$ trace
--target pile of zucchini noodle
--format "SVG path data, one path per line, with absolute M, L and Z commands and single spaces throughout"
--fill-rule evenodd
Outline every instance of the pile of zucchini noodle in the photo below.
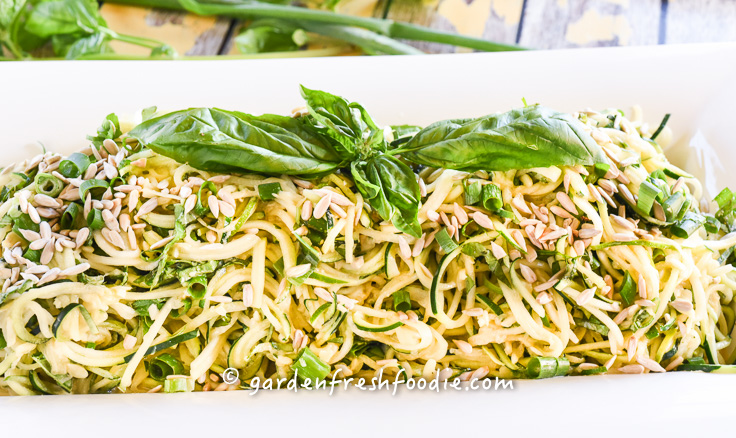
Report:
M 427 379 L 536 378 L 570 374 L 641 373 L 680 369 L 716 370 L 734 361 L 734 269 L 727 261 L 736 242 L 736 235 L 700 227 L 683 239 L 668 231 L 641 227 L 639 217 L 626 217 L 625 200 L 638 201 L 642 184 L 653 174 L 667 185 L 666 191 L 693 200 L 694 211 L 716 210 L 716 202 L 704 202 L 700 182 L 668 162 L 638 110 L 629 121 L 619 110 L 575 113 L 614 164 L 608 168 L 575 166 L 470 173 L 434 168 L 417 168 L 423 199 L 418 215 L 423 237 L 413 238 L 372 214 L 346 172 L 307 181 L 294 178 L 206 173 L 125 141 L 104 140 L 100 147 L 88 147 L 72 158 L 50 153 L 7 167 L 0 178 L 7 199 L 0 206 L 2 248 L 0 310 L 0 391 L 10 394 L 233 390 L 295 375 L 324 378 L 422 377 Z M 176 208 L 198 215 L 175 241 Z M 62 162 L 84 166 L 85 174 L 72 178 L 58 174 Z M 226 368 L 238 369 L 240 382 L 224 384 L 221 375 Z M 83 207 L 78 215 L 87 222 L 65 212 L 73 202 Z M 662 145 L 671 136 L 667 127 L 657 136 Z M 504 208 L 493 213 L 485 205 L 496 202 Z M 98 201 L 85 199 L 96 190 Z

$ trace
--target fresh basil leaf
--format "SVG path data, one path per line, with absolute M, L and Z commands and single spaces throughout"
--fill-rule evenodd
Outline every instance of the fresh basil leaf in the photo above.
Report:
M 239 51 L 244 54 L 249 54 L 275 52 L 294 51 L 298 50 L 307 44 L 308 38 L 305 31 L 287 22 L 279 20 L 257 20 L 252 23 L 237 36 L 234 40 L 236 46 Z
M 397 229 L 418 238 L 422 232 L 417 219 L 417 215 L 421 198 L 419 186 L 414 172 L 405 164 L 394 157 L 387 155 L 379 155 L 364 161 L 356 161 L 352 163 L 352 173 L 357 187 L 367 203 L 385 220 L 392 222 Z
M 194 108 L 168 114 L 145 121 L 130 131 L 129 136 L 158 153 L 182 163 L 187 163 L 198 169 L 221 172 L 241 173 L 247 171 L 265 174 L 312 176 L 328 173 L 346 165 L 329 142 L 304 120 L 274 115 L 253 116 L 242 113 L 208 108 Z
M 91 34 L 95 33 L 102 27 L 107 25 L 99 14 L 97 1 L 92 0 L 59 0 L 43 2 L 35 6 L 26 23 L 26 30 L 42 38 L 47 38 L 53 35 L 72 34 L 80 32 Z
M 372 155 L 373 150 L 386 151 L 385 142 L 383 136 L 383 130 L 377 127 L 365 109 L 359 104 L 349 102 L 343 98 L 323 91 L 311 90 L 301 86 L 301 92 L 311 115 L 318 123 L 326 128 L 321 131 L 339 143 L 338 151 L 344 159 L 354 159 L 360 156 L 366 158 Z
M 100 148 L 105 139 L 116 139 L 122 135 L 120 128 L 119 120 L 116 114 L 110 113 L 105 119 L 101 125 L 97 130 L 97 135 L 93 136 L 87 136 L 87 139 L 91 141 L 95 147 Z
M 105 34 L 99 32 L 80 38 L 70 35 L 57 35 L 52 38 L 55 53 L 67 59 L 76 59 L 88 55 L 107 53 L 111 53 L 112 49 L 109 47 L 108 40 Z
M 593 165 L 606 160 L 601 148 L 584 129 L 583 124 L 568 114 L 562 113 L 538 105 L 534 105 L 503 113 L 474 119 L 450 120 L 434 123 L 418 133 L 404 146 L 391 152 L 417 164 L 468 171 L 500 171 L 564 165 Z

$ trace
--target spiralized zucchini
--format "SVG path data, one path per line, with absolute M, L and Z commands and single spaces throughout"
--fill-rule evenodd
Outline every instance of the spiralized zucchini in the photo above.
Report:
M 367 205 L 348 173 L 334 173 L 308 181 L 295 178 L 208 173 L 150 151 L 116 131 L 117 120 L 109 120 L 110 136 L 70 158 L 48 153 L 6 168 L 0 178 L 2 259 L 0 305 L 0 388 L 11 394 L 230 390 L 304 373 L 322 378 L 397 376 L 470 380 L 490 376 L 517 378 L 577 374 L 662 372 L 679 368 L 713 370 L 733 363 L 734 289 L 736 278 L 731 262 L 736 237 L 725 218 L 728 200 L 705 202 L 699 182 L 668 162 L 645 122 L 625 119 L 618 111 L 575 113 L 612 162 L 610 166 L 532 168 L 500 172 L 465 172 L 424 167 L 414 169 L 422 190 L 418 238 L 401 232 Z M 222 383 L 221 373 L 228 368 L 239 370 L 239 383 Z M 657 139 L 666 144 L 668 128 Z

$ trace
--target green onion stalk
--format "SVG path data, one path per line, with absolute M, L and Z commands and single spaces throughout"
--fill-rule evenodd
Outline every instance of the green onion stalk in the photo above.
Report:
M 320 10 L 314 10 L 296 6 L 272 4 L 249 0 L 210 0 L 205 2 L 193 0 L 111 0 L 110 3 L 159 8 L 188 12 L 205 16 L 220 16 L 240 19 L 269 18 L 286 20 L 294 23 L 308 31 L 335 38 L 362 47 L 367 53 L 386 54 L 418 54 L 422 52 L 395 39 L 400 39 L 438 43 L 490 52 L 524 50 L 519 46 L 500 43 L 432 29 L 425 27 L 384 18 L 358 17 Z

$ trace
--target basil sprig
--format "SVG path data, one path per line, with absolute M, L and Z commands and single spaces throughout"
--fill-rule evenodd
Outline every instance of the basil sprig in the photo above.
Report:
M 310 124 L 303 119 L 274 115 L 252 116 L 244 113 L 206 108 L 195 108 L 171 113 L 145 121 L 134 128 L 128 135 L 154 151 L 182 163 L 187 163 L 196 168 L 209 171 L 238 173 L 244 171 L 278 175 L 283 174 L 310 177 L 328 173 L 346 165 L 348 161 L 341 158 L 330 139 L 323 136 Z
M 391 221 L 398 230 L 419 238 L 421 231 L 417 218 L 421 197 L 416 176 L 408 164 L 413 164 L 469 171 L 501 171 L 565 165 L 593 165 L 607 161 L 601 149 L 586 131 L 583 124 L 570 115 L 536 105 L 474 119 L 440 121 L 423 129 L 408 127 L 393 128 L 394 140 L 390 145 L 363 106 L 332 94 L 302 87 L 301 92 L 310 114 L 296 118 L 274 115 L 255 116 L 239 112 L 205 108 L 195 108 L 172 113 L 144 121 L 128 134 L 157 153 L 202 170 L 233 173 L 252 172 L 271 175 L 289 175 L 312 178 L 342 169 L 351 173 L 357 188 L 369 206 L 384 220 Z
M 423 129 L 404 145 L 392 152 L 416 164 L 468 171 L 503 171 L 564 165 L 592 165 L 606 161 L 603 151 L 585 130 L 583 124 L 571 116 L 539 105 L 533 105 L 500 114 L 489 115 L 475 119 L 449 120 L 437 122 Z

